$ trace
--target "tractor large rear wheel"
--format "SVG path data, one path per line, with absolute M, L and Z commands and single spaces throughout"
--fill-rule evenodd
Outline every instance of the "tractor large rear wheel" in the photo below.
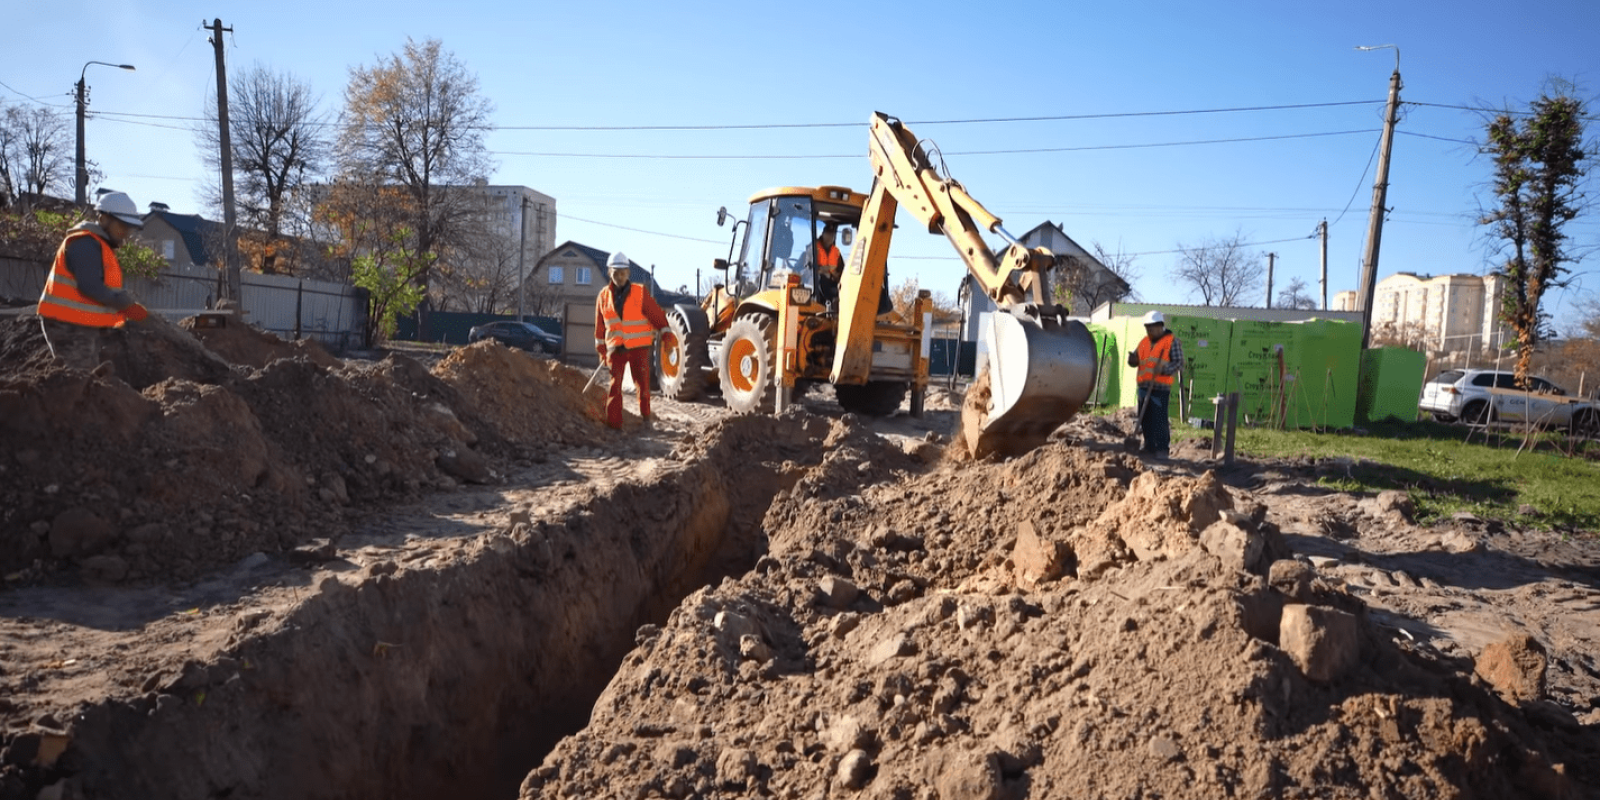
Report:
M 834 387 L 837 400 L 846 411 L 860 415 L 879 417 L 889 416 L 899 409 L 905 398 L 909 387 L 908 383 L 901 381 L 870 381 L 865 384 L 855 385 L 838 384 Z
M 736 319 L 730 327 L 723 342 L 718 369 L 723 397 L 730 410 L 737 414 L 770 413 L 774 405 L 774 349 L 776 325 L 773 317 L 766 314 L 747 314 Z
M 706 332 L 695 333 L 691 322 L 678 312 L 668 313 L 669 327 L 662 332 L 659 346 L 660 386 L 662 395 L 672 400 L 691 401 L 699 399 L 708 387 L 706 373 L 710 365 Z

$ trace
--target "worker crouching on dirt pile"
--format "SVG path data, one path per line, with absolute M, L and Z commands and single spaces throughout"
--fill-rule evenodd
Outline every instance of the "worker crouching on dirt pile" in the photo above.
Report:
M 38 304 L 44 336 L 53 358 L 68 366 L 94 372 L 101 366 L 99 356 L 104 331 L 148 318 L 148 311 L 123 289 L 122 271 L 115 252 L 143 222 L 132 199 L 123 192 L 107 192 L 96 202 L 97 222 L 81 222 L 68 231 L 56 255 Z
M 631 283 L 631 263 L 622 252 L 611 254 L 608 263 L 610 282 L 600 292 L 596 307 L 595 340 L 601 363 L 610 366 L 611 383 L 606 406 L 607 424 L 613 428 L 621 428 L 623 408 L 622 384 L 624 368 L 630 369 L 638 392 L 640 415 L 647 427 L 652 425 L 649 390 L 649 359 L 656 331 L 668 326 L 664 312 L 644 288 Z
M 1143 319 L 1147 335 L 1128 356 L 1128 366 L 1137 368 L 1138 424 L 1143 434 L 1142 452 L 1163 460 L 1169 457 L 1170 443 L 1170 431 L 1168 413 L 1171 390 L 1183 358 L 1181 345 L 1176 336 L 1165 328 L 1164 317 L 1159 311 L 1150 311 Z

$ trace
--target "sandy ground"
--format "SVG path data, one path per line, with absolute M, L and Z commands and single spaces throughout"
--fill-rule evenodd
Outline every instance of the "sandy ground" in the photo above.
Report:
M 61 372 L 39 357 L 36 328 L 2 330 L 0 494 L 0 798 L 161 796 L 888 797 L 1592 797 L 1600 783 L 1600 549 L 1594 540 L 1469 519 L 1419 529 L 1402 497 L 1331 493 L 1315 481 L 1344 464 L 1301 461 L 1215 465 L 1199 443 L 1180 443 L 1171 463 L 1145 463 L 1122 450 L 1123 419 L 1078 417 L 1042 448 L 1018 459 L 970 461 L 954 446 L 961 396 L 933 390 L 923 418 L 855 419 L 818 389 L 789 417 L 729 419 L 721 406 L 656 401 L 657 426 L 605 430 L 576 370 L 485 344 L 433 361 L 348 362 L 247 331 L 135 331 L 110 344 L 111 374 Z

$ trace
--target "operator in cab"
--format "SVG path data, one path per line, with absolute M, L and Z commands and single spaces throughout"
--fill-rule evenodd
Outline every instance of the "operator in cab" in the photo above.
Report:
M 814 285 L 818 301 L 828 305 L 837 301 L 839 278 L 843 265 L 841 254 L 836 244 L 838 222 L 830 221 L 825 223 L 814 243 L 807 251 L 805 263 L 815 277 Z
M 1169 456 L 1170 443 L 1169 408 L 1171 390 L 1183 361 L 1181 342 L 1165 327 L 1163 313 L 1150 310 L 1143 319 L 1146 335 L 1140 342 L 1136 350 L 1128 354 L 1127 365 L 1137 369 L 1137 395 L 1143 441 L 1140 452 L 1165 461 Z

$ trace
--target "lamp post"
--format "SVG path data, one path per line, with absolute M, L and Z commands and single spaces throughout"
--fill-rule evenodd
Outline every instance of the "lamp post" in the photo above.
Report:
M 80 72 L 80 79 L 75 85 L 76 130 L 75 183 L 75 202 L 80 207 L 86 204 L 86 188 L 88 177 L 86 165 L 84 132 L 85 126 L 85 112 L 87 104 L 87 93 L 85 81 L 87 66 L 98 64 L 131 71 L 136 70 L 132 64 L 114 64 L 98 61 L 88 61 Z

